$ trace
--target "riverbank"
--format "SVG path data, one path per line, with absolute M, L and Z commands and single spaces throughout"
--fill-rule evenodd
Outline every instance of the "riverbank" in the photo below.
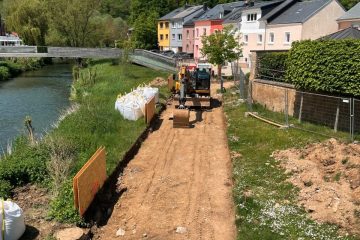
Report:
M 0 189 L 1 196 L 11 196 L 11 189 L 29 183 L 36 184 L 47 189 L 51 200 L 50 206 L 44 206 L 49 213 L 51 219 L 59 222 L 74 223 L 81 223 L 82 221 L 73 206 L 72 178 L 83 165 L 100 146 L 105 146 L 107 154 L 107 172 L 109 176 L 119 163 L 127 151 L 145 129 L 146 125 L 142 119 L 135 121 L 124 120 L 114 108 L 115 99 L 119 93 L 123 94 L 143 83 L 148 83 L 156 77 L 166 77 L 166 73 L 153 70 L 133 65 L 113 65 L 109 63 L 96 63 L 81 71 L 83 77 L 75 82 L 72 87 L 72 97 L 75 103 L 79 105 L 77 111 L 66 117 L 59 123 L 57 128 L 52 130 L 42 141 L 36 144 L 30 144 L 25 137 L 18 139 L 14 144 L 13 154 L 7 156 L 5 160 L 0 163 Z M 169 94 L 164 86 L 160 91 L 161 102 L 164 104 Z M 93 73 L 91 80 L 89 78 L 89 72 Z
M 5 81 L 11 78 L 13 78 L 19 75 L 24 72 L 38 69 L 46 65 L 51 63 L 51 59 L 39 58 L 15 58 L 13 59 L 0 59 L 0 82 Z

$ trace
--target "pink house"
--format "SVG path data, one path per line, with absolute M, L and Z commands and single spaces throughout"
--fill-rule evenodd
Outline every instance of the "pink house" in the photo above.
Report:
M 210 10 L 205 13 L 196 20 L 194 22 L 194 58 L 196 62 L 200 60 L 205 60 L 201 54 L 202 44 L 201 40 L 203 36 L 207 36 L 217 31 L 222 31 L 223 27 L 222 23 L 225 17 L 240 7 L 244 6 L 245 2 L 239 1 L 240 2 L 235 2 L 223 4 L 219 4 Z

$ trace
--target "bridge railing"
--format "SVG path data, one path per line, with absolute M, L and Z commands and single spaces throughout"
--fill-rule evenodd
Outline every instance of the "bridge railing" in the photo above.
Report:
M 37 47 L 35 46 L 0 46 L 0 53 L 37 53 Z
M 133 53 L 134 55 L 141 56 L 151 59 L 156 60 L 154 61 L 160 62 L 167 65 L 174 66 L 175 68 L 176 64 L 176 60 L 172 58 L 156 53 L 141 49 L 135 49 Z

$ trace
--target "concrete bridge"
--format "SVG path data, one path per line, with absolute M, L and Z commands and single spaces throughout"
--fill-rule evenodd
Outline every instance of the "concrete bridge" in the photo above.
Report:
M 119 58 L 123 56 L 124 52 L 123 50 L 115 48 L 84 48 L 62 47 L 49 47 L 27 46 L 17 46 L 19 47 L 12 46 L 10 47 L 0 46 L 0 58 L 19 58 L 23 57 L 30 58 L 32 57 L 39 58 L 45 57 L 50 58 L 83 58 L 106 59 Z M 148 67 L 153 69 L 174 72 L 176 71 L 176 60 L 172 58 L 148 51 L 140 49 L 138 49 L 128 52 L 130 61 L 136 64 Z

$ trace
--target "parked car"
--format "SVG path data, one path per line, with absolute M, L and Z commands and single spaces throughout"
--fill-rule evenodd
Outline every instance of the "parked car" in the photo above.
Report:
M 161 51 L 157 49 L 153 49 L 151 50 L 150 51 L 150 52 L 157 53 L 161 53 Z
M 162 54 L 169 57 L 173 57 L 175 53 L 171 50 L 165 50 L 167 51 L 163 51 Z
M 191 55 L 185 52 L 179 52 L 175 54 L 174 55 L 173 57 L 177 59 L 191 59 Z

